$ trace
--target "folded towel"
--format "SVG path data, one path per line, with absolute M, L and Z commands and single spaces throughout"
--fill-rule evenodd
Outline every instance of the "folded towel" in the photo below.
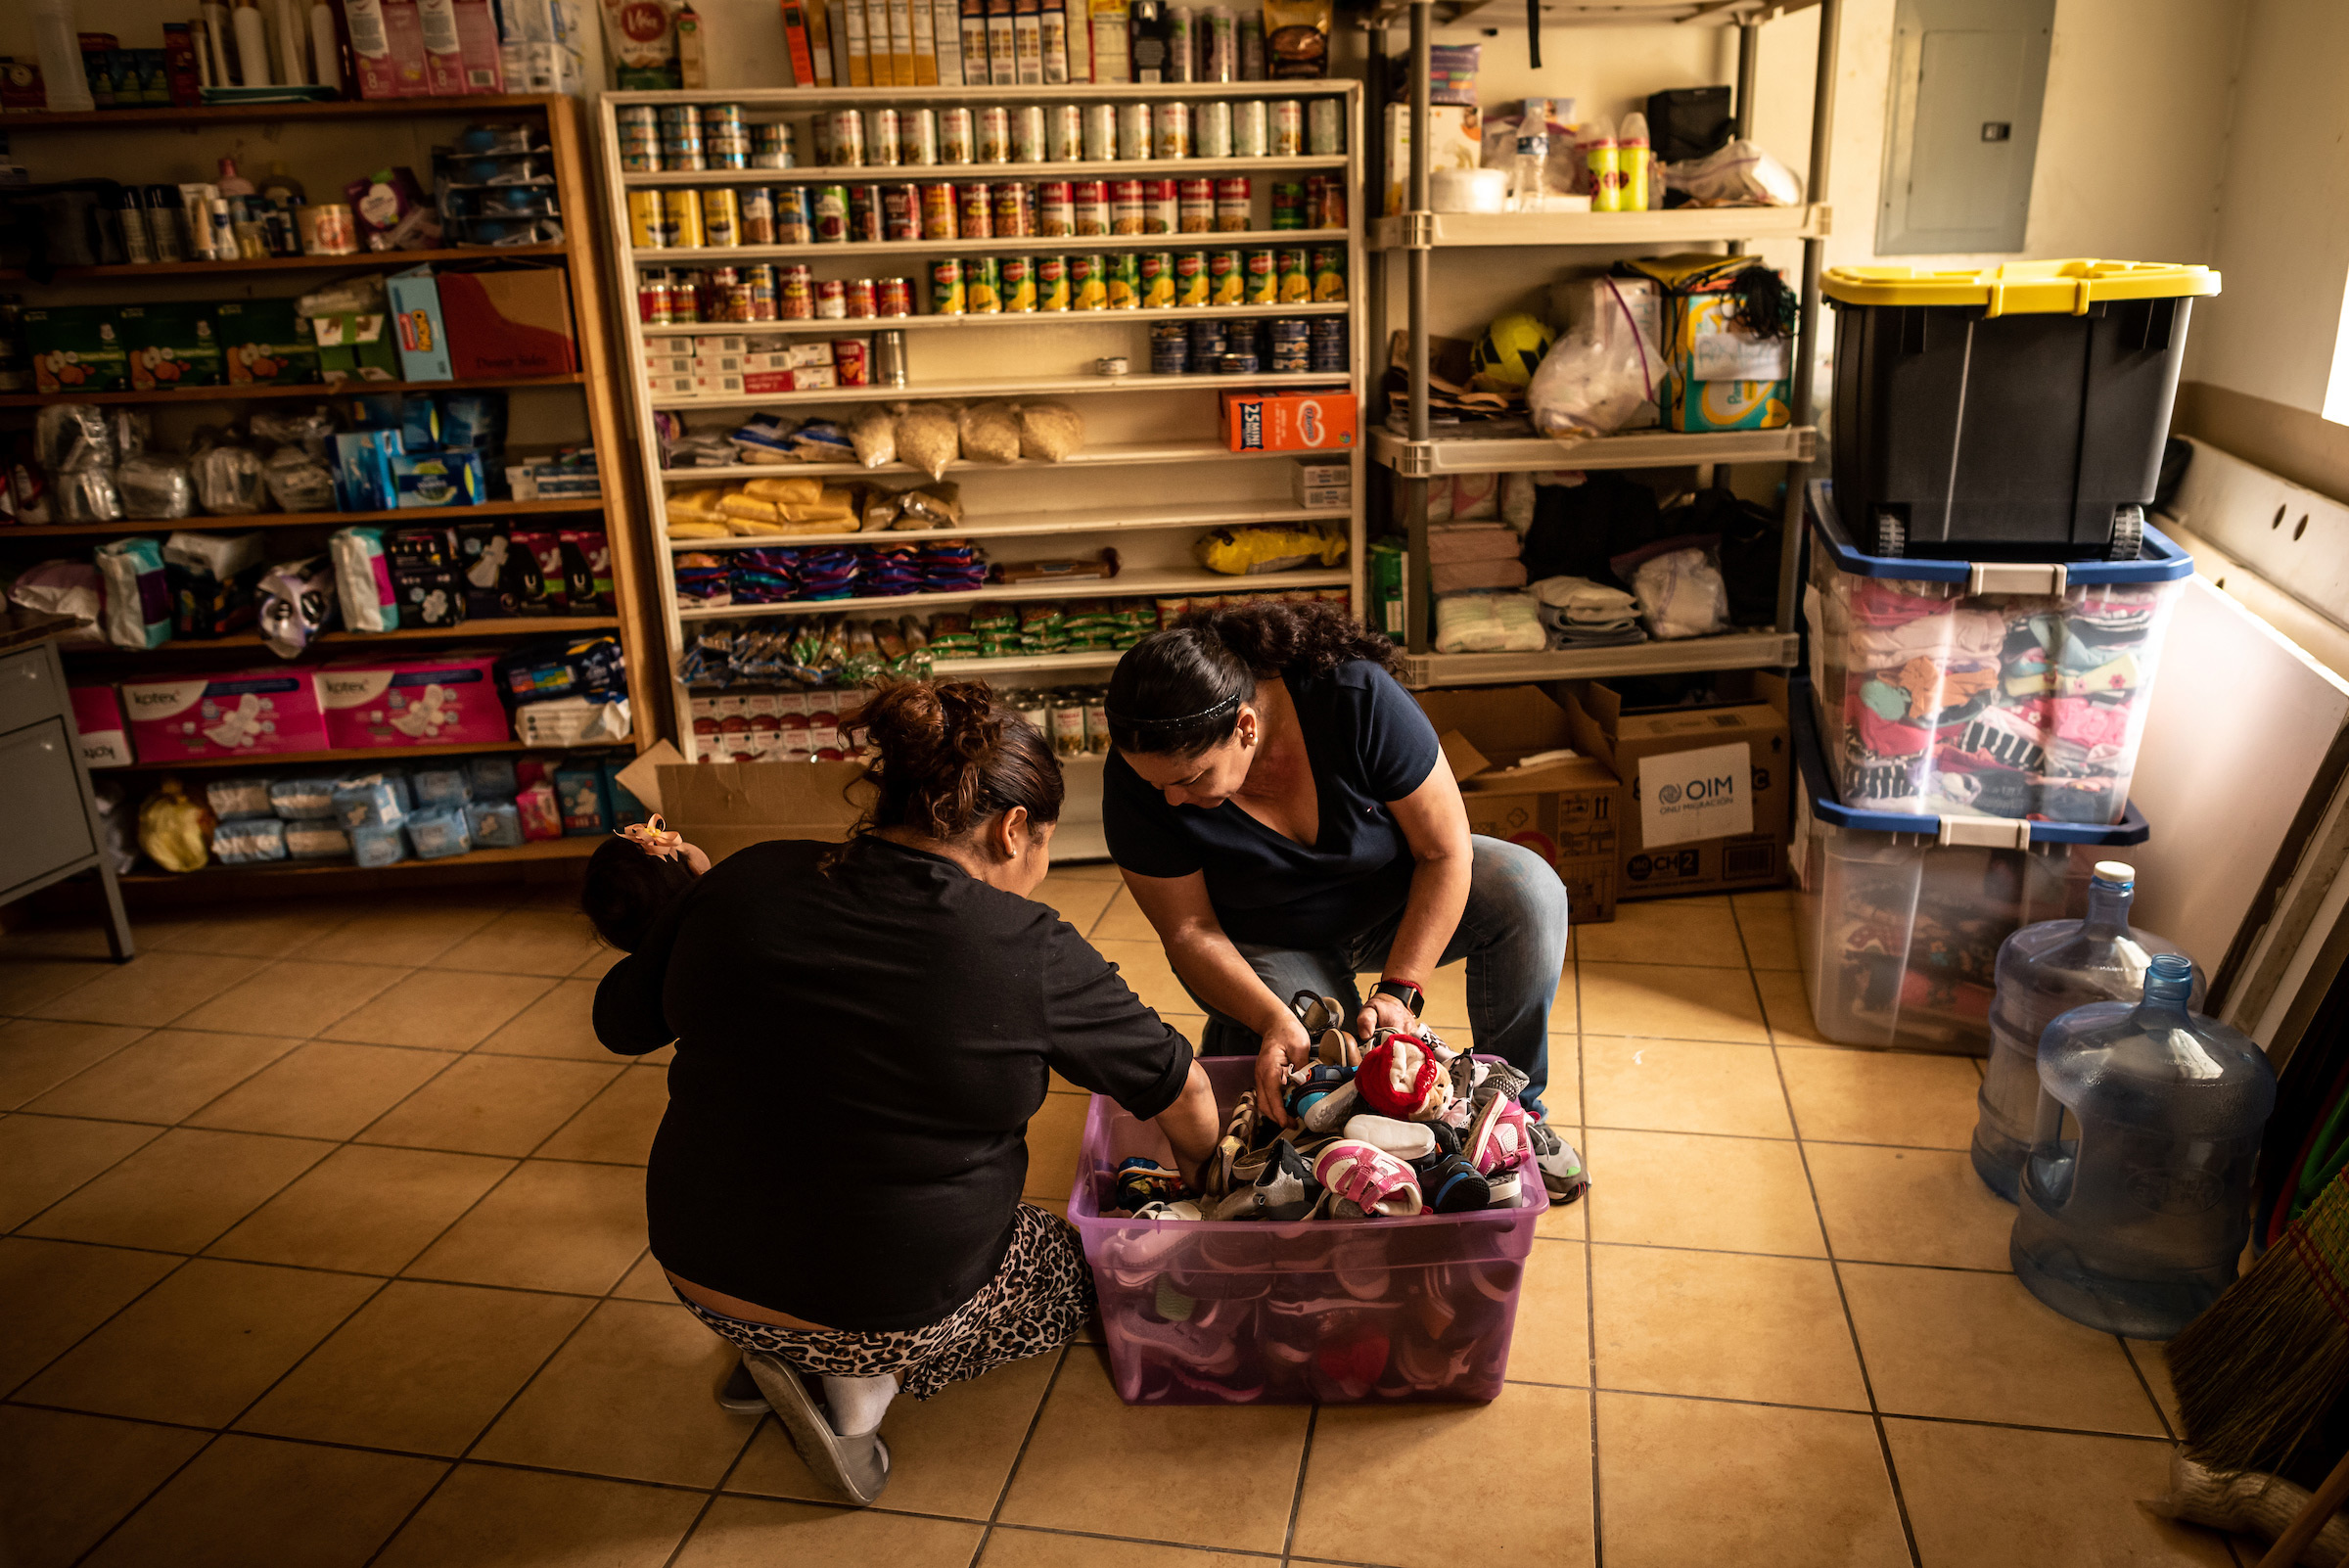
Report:
M 1527 572 L 1522 562 L 1511 559 L 1477 561 L 1432 565 L 1430 571 L 1432 589 L 1439 594 L 1466 590 L 1523 587 L 1527 580 Z
M 1636 600 L 1631 593 L 1608 587 L 1579 576 L 1562 576 L 1543 578 L 1532 585 L 1532 591 L 1541 604 L 1566 612 L 1573 620 L 1627 620 L 1636 614 Z

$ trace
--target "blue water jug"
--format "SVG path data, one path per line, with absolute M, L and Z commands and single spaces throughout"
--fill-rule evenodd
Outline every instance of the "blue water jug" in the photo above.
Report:
M 2100 1002 L 2070 1011 L 2049 1027 L 2040 1046 L 2041 1093 L 2009 1248 L 2013 1271 L 2041 1300 L 2083 1324 L 2133 1337 L 2166 1341 L 2214 1302 L 2234 1277 L 2247 1237 L 2254 1158 L 2277 1092 L 2275 1074 L 2259 1044 L 2225 1024 L 2188 1009 L 2193 966 L 2180 954 L 2152 958 L 2141 1002 Z
M 2097 861 L 2089 887 L 2086 918 L 2040 922 L 2020 928 L 2004 941 L 1996 961 L 1996 993 L 1989 1017 L 1991 1042 L 1970 1152 L 1975 1170 L 1991 1190 L 2012 1203 L 2031 1142 L 2040 1089 L 2039 1048 L 2045 1031 L 2058 1016 L 2091 1002 L 2138 998 L 2153 954 L 2177 951 L 2164 938 L 2131 931 L 2128 918 L 2134 892 L 2134 869 L 2123 861 Z M 2188 1005 L 2198 1004 L 2202 990 L 2199 978 Z

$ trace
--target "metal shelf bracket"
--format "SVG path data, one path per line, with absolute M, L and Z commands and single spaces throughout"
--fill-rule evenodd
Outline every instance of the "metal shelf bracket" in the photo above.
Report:
M 1435 248 L 1437 237 L 1437 215 L 1431 211 L 1410 211 L 1399 215 L 1402 221 L 1402 249 L 1426 251 Z

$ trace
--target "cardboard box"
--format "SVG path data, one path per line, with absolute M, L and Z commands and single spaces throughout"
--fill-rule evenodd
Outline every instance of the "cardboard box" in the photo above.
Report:
M 841 843 L 869 802 L 864 765 L 855 761 L 801 761 L 787 762 L 712 762 L 665 766 L 659 769 L 659 795 L 665 820 L 717 861 L 739 849 L 772 839 L 808 839 Z
M 69 701 L 83 765 L 93 769 L 130 765 L 135 761 L 121 706 L 113 684 L 82 685 L 69 686 Z
M 416 508 L 480 505 L 487 498 L 485 477 L 480 454 L 468 451 L 446 451 L 421 454 L 398 453 L 389 456 L 395 508 Z
M 1482 165 L 1481 116 L 1478 108 L 1439 104 L 1430 106 L 1431 137 L 1429 169 L 1476 169 Z M 1410 116 L 1408 104 L 1385 105 L 1384 130 L 1387 147 L 1386 168 L 1390 173 L 1383 209 L 1389 216 L 1405 211 L 1407 204 L 1407 174 L 1410 164 Z
M 1629 899 L 1776 885 L 1784 880 L 1793 766 L 1787 729 L 1785 681 L 1773 673 L 1756 671 L 1751 677 L 1753 700 L 1724 706 L 1644 711 L 1625 708 L 1619 694 L 1601 682 L 1585 682 L 1573 691 L 1568 709 L 1575 748 L 1606 761 L 1624 781 L 1628 794 L 1620 836 L 1621 897 Z
M 220 386 L 226 382 L 223 358 L 209 304 L 181 302 L 124 305 L 119 307 L 120 329 L 132 389 L 143 391 Z
M 277 754 L 323 750 L 329 742 L 311 671 L 277 668 L 155 681 L 125 681 L 118 688 L 136 757 L 149 763 L 216 757 Z
M 443 271 L 438 278 L 441 310 L 456 377 L 464 379 L 565 374 L 578 369 L 567 278 L 560 268 L 514 265 L 491 270 Z
M 23 310 L 21 317 L 26 351 L 32 357 L 37 392 L 79 394 L 129 390 L 130 380 L 129 361 L 115 306 L 62 306 Z
M 397 356 L 385 315 L 349 313 L 309 318 L 319 349 L 320 373 L 327 383 L 337 383 L 350 379 L 387 382 L 399 380 Z
M 419 267 L 390 275 L 386 284 L 402 381 L 414 382 L 444 381 L 454 377 L 440 306 L 437 281 L 430 267 Z
M 336 749 L 458 744 L 494 744 L 511 739 L 507 715 L 494 678 L 494 656 L 457 656 L 435 659 L 361 661 L 324 665 L 315 673 L 329 744 Z
M 312 329 L 288 298 L 219 301 L 212 306 L 216 335 L 228 382 L 233 385 L 297 385 L 320 382 L 320 353 Z
M 1353 448 L 1357 440 L 1357 406 L 1351 392 L 1227 392 L 1221 395 L 1220 432 L 1232 451 L 1264 450 L 1331 451 Z
M 1570 715 L 1539 688 L 1531 685 L 1424 692 L 1413 694 L 1441 735 L 1445 755 L 1459 782 L 1472 832 L 1527 847 L 1552 866 L 1568 890 L 1570 921 L 1577 924 L 1610 922 L 1618 894 L 1620 842 L 1627 798 L 1616 773 L 1590 756 L 1556 756 L 1571 745 Z

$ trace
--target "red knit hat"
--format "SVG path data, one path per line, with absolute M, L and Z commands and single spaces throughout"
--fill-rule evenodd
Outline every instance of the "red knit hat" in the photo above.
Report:
M 1399 1120 L 1427 1121 L 1441 1113 L 1447 1097 L 1446 1076 L 1422 1038 L 1405 1031 L 1380 1030 L 1373 1037 L 1353 1082 L 1359 1094 L 1376 1113 Z

